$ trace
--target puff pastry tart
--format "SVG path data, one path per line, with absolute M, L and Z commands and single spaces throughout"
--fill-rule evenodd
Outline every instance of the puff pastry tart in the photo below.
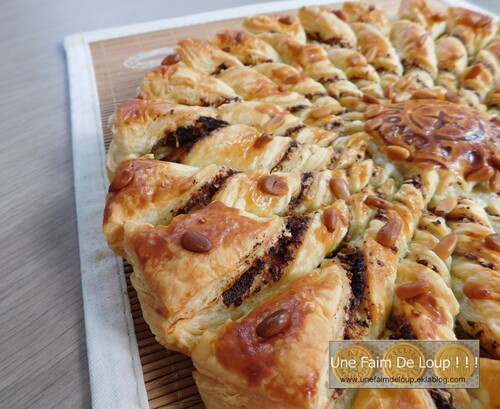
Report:
M 197 371 L 193 374 L 207 408 L 374 408 L 500 408 L 497 389 L 500 370 L 500 76 L 500 40 L 497 19 L 458 7 L 445 8 L 424 0 L 402 0 L 398 15 L 391 19 L 379 5 L 349 1 L 335 9 L 324 6 L 301 7 L 296 13 L 246 17 L 240 29 L 224 29 L 204 39 L 182 39 L 157 67 L 146 72 L 136 94 L 118 106 L 109 121 L 112 137 L 106 163 L 110 180 L 102 227 L 111 249 L 134 266 L 131 282 L 137 291 L 145 319 L 161 345 L 191 355 Z M 454 339 L 466 337 L 481 341 L 481 387 L 477 390 L 382 389 L 341 391 L 328 389 L 328 341 L 343 339 Z

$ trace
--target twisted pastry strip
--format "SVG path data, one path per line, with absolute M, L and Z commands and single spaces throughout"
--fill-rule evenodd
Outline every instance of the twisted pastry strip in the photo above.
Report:
M 380 84 L 380 80 L 375 70 L 372 66 L 367 64 L 366 60 L 362 54 L 356 51 L 356 47 L 357 39 L 355 34 L 349 26 L 341 18 L 336 16 L 331 10 L 325 7 L 302 7 L 299 11 L 299 16 L 309 38 L 317 41 L 323 46 L 327 47 L 329 60 L 338 68 L 345 72 L 347 78 L 355 84 L 362 92 L 375 97 L 382 97 L 383 93 Z
M 181 63 L 177 63 L 169 65 L 161 65 L 147 72 L 139 87 L 139 97 L 145 99 L 167 99 L 184 105 L 197 106 L 218 106 L 224 103 L 240 100 L 238 96 L 233 89 L 222 81 L 203 72 L 191 68 Z
M 310 77 L 303 71 L 286 64 L 276 63 L 266 63 L 254 66 L 253 68 L 270 79 L 278 85 L 278 89 L 288 90 L 303 95 L 312 102 L 313 106 L 300 111 L 297 115 L 301 117 L 310 125 L 320 127 L 337 131 L 344 134 L 351 134 L 362 130 L 362 115 L 354 111 L 350 112 L 341 106 L 338 101 L 330 96 L 324 86 Z M 338 98 L 338 94 L 333 94 Z
M 330 60 L 337 67 L 343 70 L 346 74 L 349 80 L 353 82 L 364 94 L 377 98 L 383 98 L 384 94 L 380 82 L 380 78 L 374 67 L 368 63 L 366 59 L 361 53 L 354 50 L 336 48 L 328 51 L 328 56 Z
M 113 140 L 110 146 L 107 161 L 108 171 L 112 174 L 120 162 L 129 155 L 138 157 L 152 152 L 158 158 L 199 166 L 203 166 L 213 163 L 229 166 L 237 170 L 248 170 L 263 166 L 267 169 L 282 170 L 293 170 L 296 165 L 298 170 L 310 171 L 328 168 L 346 168 L 364 158 L 371 139 L 367 134 L 363 132 L 339 138 L 334 143 L 343 149 L 335 151 L 333 146 L 323 147 L 313 144 L 298 143 L 288 137 L 273 137 L 267 134 L 261 134 L 258 129 L 242 125 L 230 125 L 217 117 L 217 113 L 214 109 L 184 106 L 162 100 L 130 100 L 120 106 L 110 120 L 110 126 L 113 133 Z M 274 115 L 265 126 L 277 128 L 286 122 L 278 116 Z M 295 137 L 308 136 L 299 132 L 294 128 L 289 134 Z
M 344 2 L 342 5 L 342 9 L 334 12 L 340 18 L 350 24 L 355 23 L 364 23 L 376 27 L 383 35 L 388 35 L 390 26 L 387 16 L 384 10 L 376 5 L 364 2 Z
M 225 121 L 232 124 L 243 124 L 257 128 L 260 132 L 278 135 L 289 136 L 296 141 L 307 144 L 317 144 L 321 146 L 328 146 L 340 136 L 338 132 L 314 126 L 308 126 L 296 116 L 285 110 L 283 110 L 274 104 L 267 103 L 263 103 L 256 101 L 243 101 L 238 103 L 224 104 L 217 108 L 217 112 L 221 117 Z M 324 124 L 325 127 L 331 125 L 336 124 L 335 128 L 341 128 L 346 133 L 351 133 L 356 130 L 339 119 L 337 123 Z
M 437 173 L 430 172 L 405 182 L 394 196 L 393 206 L 380 213 L 369 223 L 368 227 L 363 235 L 353 240 L 335 257 L 334 262 L 343 268 L 351 279 L 351 285 L 355 299 L 351 302 L 351 320 L 345 335 L 347 339 L 378 338 L 384 329 L 392 307 L 397 268 L 400 257 L 405 256 L 410 241 L 422 212 L 437 186 Z
M 213 44 L 205 40 L 195 39 L 180 39 L 175 48 L 178 58 L 175 54 L 165 57 L 161 65 L 174 64 L 180 60 L 190 67 L 199 71 L 212 75 L 232 66 L 243 66 L 242 62 L 237 58 L 230 54 L 218 48 Z
M 208 108 L 192 107 L 180 105 L 166 100 L 145 100 L 133 99 L 125 102 L 118 107 L 110 120 L 110 128 L 113 134 L 113 139 L 110 145 L 107 158 L 108 171 L 112 174 L 120 162 L 129 155 L 138 157 L 155 151 L 158 156 L 165 155 L 165 150 L 173 150 L 161 145 L 166 141 L 166 137 L 176 131 L 174 145 L 180 146 L 203 136 L 220 127 L 228 125 L 226 121 L 238 123 L 247 123 L 258 128 L 262 132 L 283 133 L 305 143 L 317 142 L 328 146 L 337 135 L 333 132 L 320 129 L 307 127 L 294 116 L 285 112 L 280 112 L 279 108 L 270 104 L 247 103 L 229 104 L 221 106 L 219 111 Z M 215 118 L 220 114 L 221 119 Z
M 253 100 L 273 103 L 293 113 L 297 113 L 307 108 L 312 106 L 311 102 L 302 95 L 295 92 L 281 91 L 276 84 L 269 79 L 252 68 L 247 67 L 233 66 L 223 71 L 217 75 L 217 78 L 222 81 L 230 87 L 244 100 Z
M 158 161 L 149 156 L 141 158 L 126 160 L 120 165 L 110 186 L 104 213 L 103 230 L 113 251 L 123 257 L 123 226 L 128 221 L 158 225 L 167 225 L 174 217 L 215 201 L 219 201 L 230 207 L 237 208 L 261 217 L 269 217 L 274 214 L 282 216 L 289 213 L 307 214 L 333 204 L 338 199 L 344 200 L 348 204 L 351 222 L 349 228 L 349 236 L 358 235 L 363 227 L 374 214 L 374 210 L 365 203 L 367 196 L 376 194 L 390 200 L 393 193 L 393 180 L 389 179 L 392 169 L 390 165 L 376 167 L 370 159 L 353 165 L 348 172 L 341 170 L 304 173 L 297 171 L 272 173 L 262 168 L 239 173 L 225 167 L 210 165 L 202 169 L 170 162 Z
M 486 46 L 485 48 L 480 50 L 475 57 L 472 62 L 464 71 L 462 79 L 462 86 L 458 94 L 465 99 L 473 99 L 467 96 L 472 93 L 481 103 L 485 102 L 486 96 L 500 75 L 500 36 L 495 36 Z
M 448 239 L 443 240 L 450 232 L 444 219 L 429 213 L 424 213 L 420 220 L 406 256 L 398 265 L 396 288 L 392 313 L 392 318 L 388 324 L 390 338 L 419 339 L 456 339 L 454 328 L 455 317 L 459 311 L 459 305 L 453 293 L 449 287 L 451 281 L 450 272 L 451 261 L 446 246 Z
M 359 51 L 365 56 L 367 63 L 371 64 L 379 74 L 382 88 L 387 96 L 391 97 L 390 92 L 393 83 L 397 81 L 403 74 L 403 68 L 395 50 L 388 38 L 380 31 L 375 27 L 369 24 L 361 22 L 350 23 L 350 26 L 357 36 Z
M 286 90 L 296 92 L 304 96 L 315 104 L 322 106 L 328 104 L 334 105 L 334 109 L 337 113 L 341 110 L 337 101 L 332 101 L 332 97 L 327 97 L 328 93 L 324 86 L 320 83 L 314 80 L 303 71 L 284 63 L 280 62 L 280 58 L 272 47 L 267 43 L 255 36 L 242 31 L 232 30 L 224 30 L 217 33 L 217 36 L 210 41 L 217 47 L 237 57 L 244 65 L 251 66 L 260 73 L 264 75 L 278 85 L 281 91 Z M 272 52 L 261 53 L 261 49 L 272 50 Z
M 442 35 L 446 27 L 446 12 L 436 4 L 425 0 L 402 0 L 400 5 L 399 14 L 399 18 L 402 20 L 410 20 L 420 25 L 428 32 L 432 39 L 436 39 Z
M 349 133 L 361 130 L 360 123 L 351 114 L 336 116 L 344 112 L 344 108 L 336 100 L 329 96 L 323 85 L 315 81 L 304 72 L 288 65 L 277 62 L 259 63 L 263 61 L 280 61 L 275 52 L 269 44 L 248 33 L 234 30 L 225 30 L 219 32 L 212 41 L 190 40 L 182 40 L 176 48 L 183 62 L 195 70 L 201 58 L 210 60 L 212 52 L 216 58 L 221 54 L 220 46 L 225 52 L 233 54 L 237 57 L 246 65 L 258 64 L 251 68 L 243 67 L 239 64 L 218 65 L 217 69 L 211 72 L 219 74 L 218 78 L 234 89 L 239 96 L 247 100 L 255 100 L 271 102 L 289 110 L 309 125 L 341 130 L 345 126 Z M 215 64 L 202 61 L 201 66 L 212 70 Z M 303 95 L 302 99 L 298 94 Z
M 333 129 L 348 133 L 352 133 L 361 130 L 360 116 L 352 113 L 347 113 L 340 118 L 334 114 L 345 111 L 334 98 L 325 96 L 326 91 L 323 86 L 309 78 L 308 84 L 301 83 L 303 95 L 288 89 L 288 85 L 301 81 L 308 76 L 288 66 L 267 67 L 268 64 L 261 64 L 263 70 L 256 70 L 229 62 L 227 66 L 222 63 L 216 67 L 214 62 L 210 62 L 213 52 L 219 64 L 221 50 L 217 49 L 213 44 L 199 40 L 182 40 L 177 48 L 178 54 L 177 58 L 170 58 L 177 55 L 167 56 L 163 64 L 170 63 L 175 67 L 180 56 L 190 68 L 183 67 L 183 72 L 187 72 L 181 85 L 171 84 L 171 77 L 165 74 L 166 68 L 156 68 L 146 74 L 146 79 L 142 82 L 140 96 L 146 99 L 168 97 L 173 100 L 186 102 L 192 105 L 211 105 L 218 106 L 222 103 L 238 100 L 240 96 L 248 100 L 255 100 L 263 102 L 272 102 L 290 111 L 310 125 Z M 215 68 L 215 72 L 219 74 L 215 84 L 224 83 L 234 88 L 232 98 L 227 98 L 227 95 L 217 95 L 217 89 L 211 88 L 213 96 L 210 100 L 193 85 L 205 77 L 205 73 L 198 73 L 196 69 L 197 64 L 210 70 Z M 296 71 L 285 78 L 281 84 L 276 84 L 276 80 L 284 71 Z M 304 84 L 313 88 L 303 89 Z M 239 81 L 244 78 L 244 82 Z
M 437 61 L 435 53 L 434 42 L 421 25 L 408 20 L 398 20 L 392 24 L 390 38 L 399 55 L 405 69 L 405 76 L 403 77 L 394 84 L 394 88 L 397 92 L 406 91 L 410 91 L 422 88 L 429 88 L 434 86 L 434 79 L 437 75 L 438 71 L 437 66 Z
M 289 111 L 303 120 L 306 124 L 314 126 L 322 126 L 328 129 L 334 129 L 344 122 L 338 118 L 335 114 L 343 111 L 336 100 L 332 98 L 328 98 L 312 103 L 305 96 L 293 91 L 280 91 L 280 87 L 258 71 L 254 69 L 246 67 L 232 67 L 218 74 L 218 78 L 233 88 L 238 95 L 246 100 L 253 100 L 273 103 Z
M 436 85 L 443 86 L 449 93 L 457 94 L 459 89 L 460 79 L 467 65 L 468 58 L 466 49 L 462 42 L 458 38 L 448 35 L 444 35 L 437 39 L 435 43 L 439 71 L 436 80 Z
M 467 50 L 469 58 L 473 58 L 480 50 L 484 48 L 497 32 L 498 24 L 492 17 L 470 10 L 458 7 L 449 7 L 448 9 L 446 33 L 459 39 L 463 43 Z
M 340 392 L 328 388 L 328 340 L 341 339 L 350 295 L 349 283 L 345 275 L 334 265 L 325 262 L 320 269 L 316 270 L 277 292 L 259 304 L 241 319 L 227 322 L 216 331 L 204 333 L 193 353 L 193 361 L 198 371 L 193 374 L 207 409 L 222 408 L 221 395 L 226 406 L 250 409 L 290 409 L 331 407 L 339 401 Z M 263 335 L 261 322 L 271 322 L 274 313 L 289 319 L 290 324 L 278 333 L 267 332 Z
M 494 114 L 498 116 L 500 116 L 500 79 L 496 80 L 486 97 L 486 103 L 488 107 L 488 112 Z
M 309 40 L 318 42 L 326 46 L 335 48 L 340 47 L 340 48 L 355 49 L 357 44 L 356 36 L 349 26 L 340 18 L 327 7 L 314 6 L 308 7 L 300 7 L 298 14 L 299 18 Z
M 498 291 L 500 287 L 500 263 L 499 240 L 482 205 L 468 198 L 461 198 L 456 206 L 446 216 L 448 225 L 457 238 L 456 248 L 453 253 L 452 276 L 452 288 L 460 304 L 460 310 L 457 319 L 461 326 L 469 335 L 480 340 L 482 347 L 498 360 L 500 356 L 500 295 Z
M 279 54 L 284 62 L 291 65 L 296 64 L 302 67 L 303 69 L 310 77 L 326 86 L 330 94 L 338 94 L 338 99 L 342 105 L 350 109 L 359 110 L 364 106 L 359 104 L 362 97 L 361 91 L 351 82 L 347 78 L 345 74 L 331 63 L 325 50 L 319 44 L 301 44 L 285 34 L 277 33 L 265 33 L 258 36 L 273 46 Z
M 276 62 L 281 62 L 279 54 L 267 43 L 256 36 L 240 30 L 230 30 L 226 29 L 218 32 L 215 36 L 211 37 L 208 41 L 223 51 L 229 53 L 237 58 L 246 66 L 253 66 L 261 63 Z
M 304 44 L 306 43 L 306 34 L 300 21 L 297 16 L 283 15 L 282 16 L 276 15 L 263 15 L 261 16 L 255 16 L 250 18 L 246 18 L 242 24 L 244 29 L 254 34 L 260 34 L 273 32 L 286 34 L 299 43 Z
M 200 132 L 208 132 L 217 127 L 225 124 L 215 119 L 216 115 L 213 109 L 180 105 L 166 100 L 145 100 L 133 99 L 124 102 L 118 107 L 109 119 L 109 126 L 113 136 L 108 151 L 106 162 L 109 175 L 113 174 L 118 165 L 129 155 L 137 157 L 150 153 L 157 142 L 164 138 L 166 132 L 180 128 L 188 129 L 193 131 L 197 120 L 204 118 L 199 125 Z
M 335 226 L 325 224 L 323 210 L 304 216 L 260 218 L 214 201 L 206 207 L 188 214 L 175 217 L 169 225 L 154 227 L 148 224 L 126 223 L 124 240 L 127 257 L 134 267 L 134 273 L 130 279 L 137 290 L 145 318 L 159 342 L 167 347 L 190 354 L 203 333 L 208 330 L 215 331 L 230 318 L 238 319 L 281 286 L 299 279 L 317 267 L 327 255 L 337 247 L 346 233 L 349 220 L 348 210 L 342 201 L 338 201 L 331 207 L 338 217 Z M 202 248 L 196 247 L 201 242 L 180 238 L 187 232 L 193 232 L 196 237 L 202 236 L 207 247 Z

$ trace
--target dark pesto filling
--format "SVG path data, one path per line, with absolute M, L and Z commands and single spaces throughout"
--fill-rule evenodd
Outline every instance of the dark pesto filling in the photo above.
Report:
M 223 303 L 228 307 L 233 306 L 239 306 L 247 298 L 260 291 L 263 285 L 267 285 L 271 282 L 278 282 L 285 273 L 286 268 L 294 258 L 309 226 L 312 220 L 309 216 L 298 215 L 296 216 L 288 217 L 285 231 L 273 246 L 267 252 L 264 256 L 254 261 L 251 267 L 240 276 L 222 295 Z

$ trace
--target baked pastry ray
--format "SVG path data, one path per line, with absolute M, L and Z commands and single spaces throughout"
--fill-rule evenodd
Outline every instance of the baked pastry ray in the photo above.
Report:
M 397 407 L 408 407 L 414 409 L 438 409 L 434 402 L 430 393 L 424 389 L 361 389 L 358 393 L 353 405 L 351 409 L 389 409 Z
M 125 160 L 120 164 L 110 185 L 106 200 L 106 205 L 103 217 L 103 231 L 112 250 L 120 256 L 125 257 L 123 246 L 124 225 L 128 222 L 145 223 L 156 225 L 169 223 L 175 215 L 185 213 L 193 207 L 209 203 L 220 186 L 234 173 L 231 169 L 211 165 L 201 169 L 169 162 L 160 162 L 148 157 Z
M 422 26 L 429 34 L 434 39 L 438 38 L 444 31 L 446 27 L 446 10 L 437 3 L 431 3 L 426 0 L 402 0 L 400 6 L 399 15 L 400 19 L 412 20 Z
M 247 100 L 255 100 L 273 102 L 301 117 L 308 125 L 328 127 L 329 129 L 338 127 L 340 119 L 336 116 L 343 113 L 345 109 L 336 100 L 329 96 L 324 86 L 310 77 L 303 71 L 289 65 L 274 61 L 281 61 L 275 56 L 276 51 L 268 44 L 256 37 L 241 31 L 226 31 L 218 34 L 217 38 L 221 37 L 225 41 L 182 40 L 177 48 L 181 61 L 194 69 L 201 67 L 209 74 L 220 74 L 219 78 L 226 82 L 230 86 L 242 97 Z M 251 69 L 242 67 L 241 64 L 235 64 L 229 59 L 227 63 L 221 63 L 221 54 L 233 53 L 247 65 L 252 65 Z M 259 44 L 259 49 L 265 48 L 262 44 L 267 45 L 269 55 L 263 58 L 260 53 L 256 56 L 252 54 L 257 47 L 255 43 Z M 162 97 L 161 93 L 154 95 L 150 93 L 144 96 Z M 302 100 L 297 94 L 303 95 L 311 104 Z M 236 66 L 226 74 L 222 72 L 233 66 Z M 246 83 L 238 82 L 242 75 Z M 350 120 L 350 116 L 344 116 L 343 121 Z
M 130 155 L 137 157 L 150 153 L 153 146 L 159 141 L 164 138 L 167 133 L 180 128 L 193 130 L 197 128 L 197 132 L 206 133 L 218 126 L 222 126 L 226 124 L 216 119 L 216 114 L 211 108 L 206 108 L 182 106 L 167 100 L 150 100 L 130 99 L 118 106 L 109 120 L 109 126 L 113 135 L 108 151 L 106 162 L 107 169 L 111 177 L 119 164 Z
M 348 80 L 345 74 L 331 63 L 325 50 L 320 45 L 310 43 L 306 44 L 302 44 L 296 41 L 292 38 L 282 33 L 265 33 L 258 36 L 273 46 L 280 55 L 283 61 L 288 64 L 296 64 L 302 67 L 305 72 L 315 80 L 321 83 L 329 89 L 335 89 L 338 93 L 338 99 L 341 104 L 347 108 L 356 110 L 359 105 L 362 94 L 356 86 Z
M 375 26 L 361 22 L 356 22 L 349 25 L 357 36 L 359 51 L 365 56 L 367 63 L 371 64 L 380 75 L 381 84 L 388 97 L 391 96 L 389 92 L 392 88 L 394 82 L 403 75 L 403 67 L 393 46 L 388 38 Z
M 428 339 L 456 339 L 454 331 L 455 318 L 459 311 L 459 304 L 449 286 L 451 281 L 450 272 L 451 261 L 449 252 L 455 237 L 449 236 L 450 230 L 443 219 L 430 213 L 422 215 L 406 256 L 398 265 L 394 303 L 391 315 L 391 320 L 388 326 L 389 331 L 387 335 L 392 338 L 415 339 L 423 340 Z
M 316 6 L 300 7 L 298 15 L 309 40 L 316 41 L 327 46 L 344 48 L 355 49 L 357 40 L 355 34 L 347 24 L 327 7 Z
M 168 55 L 162 62 L 162 65 L 176 64 L 179 60 L 188 66 L 192 68 L 208 74 L 215 74 L 226 68 L 233 66 L 241 66 L 242 64 L 237 58 L 222 50 L 209 41 L 197 39 L 181 39 L 177 44 L 175 48 L 176 53 Z
M 306 35 L 304 29 L 297 16 L 287 15 L 262 15 L 260 16 L 250 17 L 245 19 L 242 25 L 244 29 L 245 29 L 252 33 L 257 34 L 272 32 L 283 33 L 291 37 L 299 43 L 306 44 Z
M 143 80 L 140 85 L 140 97 L 144 99 L 153 99 L 158 98 L 167 99 L 181 104 L 195 106 L 217 106 L 230 101 L 235 101 L 239 99 L 235 91 L 223 82 L 205 73 L 191 68 L 181 63 L 177 63 L 170 65 L 161 65 L 147 72 Z M 196 83 L 196 87 L 192 86 Z
M 496 409 L 500 407 L 500 396 L 498 393 L 498 380 L 500 377 L 500 361 L 485 358 L 481 358 L 479 362 L 481 383 L 479 389 L 468 389 L 467 391 L 470 398 L 471 409 Z
M 459 7 L 448 7 L 447 22 L 446 32 L 451 35 L 455 36 L 461 40 L 467 49 L 469 57 L 475 56 L 491 39 L 496 34 L 498 27 L 498 22 L 491 17 L 474 11 Z
M 387 16 L 384 10 L 373 3 L 361 2 L 343 2 L 341 11 L 338 12 L 338 16 L 349 23 L 357 23 L 359 22 L 366 23 L 375 27 L 381 32 L 386 35 L 388 34 L 388 30 L 390 26 Z
M 434 42 L 421 25 L 407 20 L 398 20 L 392 24 L 390 38 L 403 64 L 405 71 L 405 75 L 393 85 L 396 91 L 409 91 L 422 88 L 431 88 L 434 84 L 434 79 L 437 75 L 437 61 L 435 51 Z
M 463 329 L 473 337 L 479 339 L 483 348 L 496 358 L 500 358 L 500 273 L 500 253 L 494 244 L 495 232 L 489 220 L 488 215 L 481 205 L 469 199 L 462 198 L 446 217 L 448 224 L 457 238 L 456 248 L 453 253 L 452 278 L 452 288 L 460 304 L 460 310 L 457 319 Z
M 120 256 L 125 256 L 123 245 L 124 224 L 129 221 L 159 225 L 167 225 L 176 216 L 207 205 L 213 201 L 220 201 L 228 206 L 240 209 L 260 217 L 268 217 L 274 214 L 283 216 L 289 213 L 297 213 L 306 214 L 331 205 L 337 200 L 346 200 L 350 213 L 349 236 L 357 235 L 363 228 L 369 215 L 376 211 L 365 203 L 370 193 L 372 198 L 384 196 L 386 200 L 390 200 L 394 182 L 389 176 L 394 169 L 390 166 L 375 166 L 371 158 L 355 164 L 348 171 L 342 170 L 327 170 L 303 173 L 296 171 L 271 173 L 263 168 L 245 172 L 236 172 L 229 168 L 211 164 L 204 168 L 197 168 L 170 162 L 156 160 L 151 156 L 126 160 L 120 164 L 111 183 L 104 212 L 103 231 L 112 250 Z
M 130 100 L 120 106 L 110 120 L 113 134 L 113 141 L 108 154 L 108 170 L 112 176 L 118 163 L 129 155 L 137 157 L 152 152 L 156 158 L 202 167 L 211 163 L 228 166 L 236 170 L 250 170 L 260 166 L 276 171 L 284 171 L 296 169 L 308 171 L 349 167 L 364 158 L 371 139 L 366 133 L 362 132 L 336 139 L 334 146 L 324 147 L 312 144 L 301 144 L 288 137 L 265 137 L 261 140 L 262 133 L 255 128 L 242 125 L 230 125 L 222 119 L 217 119 L 216 111 L 209 109 L 200 112 L 201 116 L 196 115 L 197 109 L 168 102 L 162 105 L 161 100 Z M 265 126 L 283 125 L 286 120 L 274 115 Z M 309 132 L 296 132 L 290 134 L 296 138 L 303 136 L 308 137 Z M 334 148 L 342 144 L 343 148 L 341 152 L 334 153 Z M 177 122 L 183 125 L 176 126 Z M 155 106 L 161 106 L 161 110 Z
M 494 81 L 498 79 L 500 75 L 500 36 L 498 35 L 491 39 L 484 49 L 480 49 L 470 65 L 464 70 L 462 80 L 462 87 L 459 92 L 459 95 L 474 93 L 481 103 L 485 102 L 486 96 L 494 84 Z
M 224 121 L 233 124 L 244 124 L 255 128 L 262 132 L 270 135 L 287 136 L 298 142 L 308 144 L 316 144 L 322 146 L 329 146 L 341 134 L 348 133 L 353 133 L 353 129 L 346 124 L 341 119 L 336 119 L 334 123 L 321 123 L 320 126 L 327 126 L 332 125 L 332 129 L 327 129 L 316 126 L 308 126 L 301 119 L 287 111 L 280 108 L 274 104 L 255 101 L 242 101 L 237 103 L 225 104 L 218 108 L 217 112 Z M 323 117 L 328 120 L 327 116 Z
M 500 79 L 496 80 L 486 97 L 486 102 L 488 107 L 488 111 L 493 114 L 498 116 L 500 113 Z
M 456 94 L 460 86 L 460 80 L 465 69 L 468 63 L 468 57 L 466 48 L 460 40 L 456 37 L 448 35 L 443 35 L 435 41 L 435 47 L 437 58 L 439 71 L 436 80 L 436 84 L 445 88 L 448 92 Z
M 342 339 L 346 307 L 349 301 L 349 285 L 345 276 L 335 265 L 326 263 L 321 269 L 310 273 L 260 303 L 240 320 L 227 322 L 216 332 L 206 332 L 193 352 L 193 360 L 197 371 L 194 375 L 207 408 L 323 408 L 329 408 L 336 392 L 328 389 L 328 366 L 327 353 L 329 339 Z M 277 313 L 283 315 L 289 323 L 280 330 L 269 317 Z M 267 333 L 261 329 L 265 326 L 270 327 Z
M 132 222 L 125 223 L 124 245 L 127 258 L 135 268 L 131 279 L 140 299 L 145 318 L 159 342 L 168 347 L 189 354 L 205 330 L 219 328 L 228 318 L 241 316 L 256 298 L 268 296 L 274 286 L 297 279 L 314 268 L 339 245 L 347 231 L 349 217 L 346 205 L 339 201 L 333 204 L 337 222 L 334 226 L 328 225 L 322 210 L 309 215 L 281 218 L 277 216 L 262 219 L 234 208 L 230 208 L 219 202 L 213 202 L 205 208 L 174 218 L 168 226 L 143 225 Z M 201 250 L 194 245 L 208 244 Z M 196 237 L 186 239 L 193 231 Z
M 362 236 L 351 240 L 345 249 L 341 250 L 334 260 L 344 269 L 350 278 L 354 297 L 351 303 L 350 323 L 346 329 L 346 338 L 351 339 L 372 338 L 378 338 L 382 332 L 385 326 L 392 307 L 395 281 L 399 259 L 407 253 L 409 241 L 412 237 L 423 208 L 430 198 L 437 183 L 437 173 L 428 173 L 419 183 L 416 188 L 412 180 L 403 184 L 395 195 L 393 201 L 393 207 L 380 211 L 368 225 Z

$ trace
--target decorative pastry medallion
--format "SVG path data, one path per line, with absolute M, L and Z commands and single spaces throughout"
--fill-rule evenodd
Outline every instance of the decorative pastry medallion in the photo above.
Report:
M 489 167 L 490 157 L 499 156 L 493 141 L 500 139 L 500 129 L 490 121 L 488 116 L 463 106 L 444 101 L 432 100 L 411 100 L 389 105 L 374 116 L 370 114 L 364 129 L 373 136 L 378 143 L 391 147 L 395 146 L 406 149 L 410 154 L 406 160 L 420 164 L 434 164 L 464 176 L 484 167 Z

